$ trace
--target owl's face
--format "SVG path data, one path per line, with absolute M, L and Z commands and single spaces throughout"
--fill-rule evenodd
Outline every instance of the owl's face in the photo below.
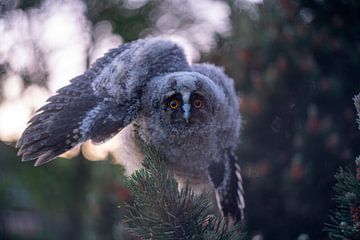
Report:
M 162 130 L 168 129 L 172 133 L 180 132 L 186 129 L 194 129 L 198 130 L 207 128 L 214 120 L 216 104 L 218 98 L 216 88 L 211 80 L 200 74 L 188 72 L 178 72 L 154 79 L 150 87 L 150 92 L 152 92 L 151 101 L 151 109 L 149 112 L 151 122 L 156 123 L 162 123 Z
M 189 127 L 194 125 L 199 126 L 207 123 L 212 115 L 212 111 L 213 107 L 209 98 L 203 92 L 195 90 L 193 91 L 183 90 L 179 89 L 179 91 L 172 91 L 165 95 L 162 101 L 160 109 L 163 115 L 163 119 L 174 127 Z

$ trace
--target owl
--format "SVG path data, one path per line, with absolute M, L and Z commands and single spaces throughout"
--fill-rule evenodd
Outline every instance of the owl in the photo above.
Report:
M 83 74 L 72 79 L 69 85 L 59 89 L 33 117 L 17 143 L 18 155 L 25 161 L 35 160 L 35 167 L 47 163 L 63 153 L 89 140 L 95 143 L 102 143 L 120 132 L 119 151 L 125 153 L 120 161 L 128 169 L 134 170 L 141 166 L 143 156 L 138 139 L 154 147 L 166 160 L 166 164 L 177 180 L 181 188 L 187 182 L 195 192 L 210 191 L 214 193 L 219 210 L 229 224 L 241 221 L 244 207 L 242 180 L 234 153 L 239 139 L 241 120 L 238 103 L 233 81 L 224 73 L 222 69 L 211 64 L 188 64 L 183 49 L 174 42 L 160 38 L 148 38 L 127 43 L 111 50 L 98 60 Z

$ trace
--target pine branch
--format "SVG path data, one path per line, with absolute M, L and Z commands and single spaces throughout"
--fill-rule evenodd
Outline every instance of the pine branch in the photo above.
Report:
M 240 228 L 238 224 L 234 229 L 228 230 L 223 219 L 214 215 L 211 203 L 207 194 L 195 195 L 188 186 L 179 192 L 177 183 L 172 174 L 167 170 L 164 159 L 153 149 L 149 147 L 144 148 L 145 155 L 144 164 L 144 168 L 137 171 L 128 178 L 127 184 L 134 198 L 133 205 L 126 205 L 128 212 L 126 220 L 130 231 L 143 239 L 243 239 L 242 234 L 239 234 Z
M 336 195 L 334 199 L 337 205 L 335 210 L 330 214 L 330 223 L 326 223 L 324 230 L 328 232 L 330 239 L 337 240 L 360 240 L 360 157 L 357 157 L 355 161 L 356 165 L 356 176 L 348 169 L 344 170 L 343 167 L 339 169 L 335 176 L 337 182 L 334 188 Z M 353 98 L 358 115 L 359 130 L 360 128 L 360 95 L 358 95 Z
M 359 94 L 355 96 L 354 97 L 353 99 L 355 107 L 357 112 L 357 117 L 358 115 L 357 121 L 359 129 L 360 129 L 360 94 Z
M 336 210 L 332 211 L 330 218 L 331 223 L 326 223 L 324 230 L 328 232 L 330 239 L 339 240 L 339 239 L 360 240 L 360 182 L 349 169 L 344 170 L 343 168 L 340 168 L 335 176 L 337 183 L 334 188 L 337 196 L 333 200 L 337 203 Z

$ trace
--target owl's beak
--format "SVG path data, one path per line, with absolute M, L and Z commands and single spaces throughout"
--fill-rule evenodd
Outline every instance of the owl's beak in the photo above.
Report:
M 182 107 L 184 112 L 183 116 L 187 123 L 188 123 L 190 115 L 190 113 L 191 105 L 187 103 L 184 103 Z

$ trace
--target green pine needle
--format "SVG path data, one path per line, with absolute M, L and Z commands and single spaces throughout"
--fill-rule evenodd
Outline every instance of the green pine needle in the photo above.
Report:
M 340 168 L 334 177 L 337 179 L 337 183 L 334 188 L 336 195 L 334 198 L 334 200 L 337 204 L 336 210 L 332 211 L 330 217 L 330 223 L 326 223 L 324 230 L 328 232 L 330 239 L 335 240 L 360 240 L 360 227 L 359 222 L 355 222 L 352 216 L 351 208 L 356 207 L 360 207 L 360 182 L 349 169 L 344 170 L 343 168 Z
M 336 195 L 334 199 L 337 205 L 336 209 L 331 212 L 330 219 L 330 223 L 325 223 L 324 231 L 328 232 L 330 239 L 335 240 L 360 240 L 360 226 L 359 213 L 357 213 L 355 217 L 353 210 L 356 209 L 360 212 L 360 180 L 348 169 L 345 170 L 341 167 L 335 175 L 337 182 L 334 188 Z M 360 130 L 360 94 L 353 98 L 355 108 L 358 116 L 357 120 Z M 356 157 L 355 163 L 358 170 L 360 167 L 360 157 Z
M 240 230 L 239 224 L 234 229 L 228 230 L 222 218 L 214 215 L 212 205 L 207 194 L 195 195 L 188 186 L 179 192 L 177 182 L 171 173 L 167 170 L 165 161 L 155 149 L 144 145 L 143 149 L 145 154 L 144 167 L 131 175 L 127 181 L 127 185 L 131 192 L 134 199 L 132 205 L 125 205 L 128 211 L 126 222 L 131 232 L 143 239 L 231 239 L 244 239 L 243 234 L 239 234 Z

